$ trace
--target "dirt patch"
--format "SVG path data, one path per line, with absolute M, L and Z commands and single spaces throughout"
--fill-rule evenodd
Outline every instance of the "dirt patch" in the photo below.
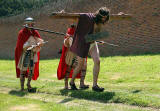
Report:
M 52 77 L 57 78 L 57 74 L 53 74 Z
M 0 93 L 7 94 L 8 94 L 8 91 L 9 93 L 12 89 L 4 87 L 0 87 Z
M 25 105 L 15 106 L 10 108 L 10 111 L 41 111 L 41 110 L 38 105 L 32 104 L 27 104 L 29 105 Z
M 118 80 L 120 78 L 120 74 L 116 74 L 114 75 L 109 79 L 114 80 Z

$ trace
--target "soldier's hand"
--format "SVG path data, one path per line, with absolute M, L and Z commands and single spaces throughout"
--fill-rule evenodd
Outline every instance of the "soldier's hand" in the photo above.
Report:
M 40 46 L 37 46 L 33 48 L 33 52 L 39 52 L 40 50 Z
M 103 41 L 97 41 L 98 44 L 102 45 L 106 42 Z
M 40 42 L 36 44 L 40 47 L 41 47 L 45 44 L 42 42 Z
M 64 45 L 67 47 L 69 47 L 69 37 L 70 39 L 69 35 L 64 41 Z
M 66 33 L 66 38 L 71 37 L 70 34 Z
M 42 46 L 44 45 L 44 40 L 43 39 L 39 39 L 38 43 L 36 44 L 41 47 Z

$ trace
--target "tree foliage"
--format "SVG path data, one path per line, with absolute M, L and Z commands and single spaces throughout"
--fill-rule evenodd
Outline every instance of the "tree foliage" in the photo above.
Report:
M 55 1 L 53 0 L 0 0 L 0 17 L 5 16 L 11 16 L 19 14 L 25 11 L 31 10 L 37 8 L 35 9 L 40 8 L 45 4 L 51 1 Z

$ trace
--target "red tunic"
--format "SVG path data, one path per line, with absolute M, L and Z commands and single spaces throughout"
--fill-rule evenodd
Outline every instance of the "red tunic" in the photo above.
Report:
M 21 77 L 20 76 L 20 69 L 17 68 L 19 61 L 19 60 L 21 56 L 23 51 L 23 47 L 24 43 L 28 40 L 30 36 L 32 36 L 36 37 L 41 38 L 39 33 L 37 32 L 39 31 L 34 30 L 30 31 L 26 28 L 23 29 L 19 31 L 19 32 L 17 41 L 15 51 L 15 58 L 16 72 L 17 78 Z M 33 80 L 37 80 L 37 79 L 39 75 L 39 58 L 40 52 L 37 53 L 38 57 L 38 62 L 35 63 L 34 74 L 32 78 Z M 28 74 L 29 70 L 27 70 L 26 77 L 28 77 Z
M 65 76 L 67 68 L 67 64 L 65 62 L 65 56 L 68 48 L 63 45 L 62 48 L 62 52 L 59 63 L 57 71 L 57 76 L 58 80 L 60 80 L 64 78 L 65 78 Z M 75 29 L 76 28 L 68 28 L 67 33 L 68 34 L 72 36 L 74 35 Z M 73 68 L 70 73 L 69 79 L 70 78 L 72 78 L 73 70 Z M 80 78 L 80 73 L 79 73 L 76 78 Z M 64 38 L 66 38 L 65 36 Z

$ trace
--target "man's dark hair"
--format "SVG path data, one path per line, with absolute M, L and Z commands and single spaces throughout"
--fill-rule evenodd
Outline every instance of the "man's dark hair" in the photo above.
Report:
M 109 16 L 110 10 L 109 9 L 105 7 L 101 7 L 100 9 L 96 11 L 96 15 L 95 20 L 96 23 L 104 23 L 109 20 Z M 106 18 L 104 22 L 102 22 L 102 18 L 105 17 Z

